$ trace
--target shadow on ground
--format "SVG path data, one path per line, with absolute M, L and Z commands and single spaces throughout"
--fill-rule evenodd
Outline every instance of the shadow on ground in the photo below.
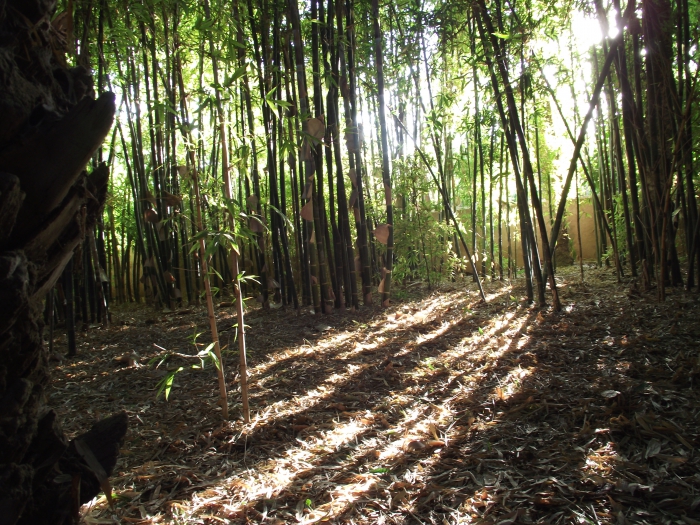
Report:
M 699 304 L 696 296 L 676 290 L 665 304 L 616 282 L 605 271 L 592 271 L 584 285 L 565 271 L 560 284 L 565 307 L 561 314 L 526 306 L 520 288 L 493 282 L 487 286 L 488 304 L 480 303 L 472 284 L 454 284 L 407 298 L 388 309 L 366 308 L 359 312 L 316 317 L 283 310 L 250 312 L 248 341 L 253 422 L 220 421 L 214 370 L 186 370 L 179 375 L 169 401 L 155 398 L 155 385 L 165 372 L 145 364 L 160 352 L 152 343 L 171 351 L 195 353 L 187 338 L 207 325 L 203 311 L 157 316 L 146 309 L 117 311 L 115 328 L 91 330 L 80 345 L 81 360 L 57 365 L 51 400 L 72 433 L 114 410 L 127 409 L 132 427 L 112 484 L 118 502 L 113 510 L 101 498 L 83 509 L 85 523 L 580 523 L 696 523 L 700 518 L 698 443 Z M 233 367 L 238 357 L 231 351 L 226 357 L 233 414 L 240 409 Z M 139 366 L 119 368 L 113 357 L 136 351 Z M 218 320 L 226 343 L 234 317 L 221 309 Z M 188 365 L 174 358 L 169 366 Z

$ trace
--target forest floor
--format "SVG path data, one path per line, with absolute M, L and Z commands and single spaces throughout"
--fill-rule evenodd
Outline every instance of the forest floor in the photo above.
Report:
M 148 362 L 169 352 L 196 354 L 192 333 L 203 332 L 199 342 L 206 342 L 207 318 L 203 307 L 159 314 L 144 305 L 114 309 L 111 328 L 93 326 L 79 337 L 79 357 L 56 365 L 50 399 L 71 438 L 99 418 L 120 410 L 128 411 L 130 428 L 111 482 L 115 503 L 111 509 L 103 495 L 82 508 L 82 524 L 352 523 L 357 524 L 433 523 L 437 524 L 602 523 L 700 524 L 700 398 L 700 296 L 672 288 L 665 303 L 658 304 L 655 290 L 642 291 L 628 281 L 619 285 L 611 269 L 587 269 L 584 285 L 576 268 L 561 269 L 558 279 L 564 310 L 559 313 L 526 305 L 522 281 L 486 283 L 487 303 L 481 303 L 472 281 L 445 284 L 431 291 L 421 285 L 398 291 L 391 308 L 367 307 L 358 311 L 316 317 L 307 310 L 249 308 L 247 314 L 252 422 L 241 422 L 235 351 L 225 350 L 231 421 L 222 421 L 214 365 L 196 371 L 190 358 L 172 357 L 159 367 Z M 234 308 L 217 309 L 222 341 L 233 347 Z M 158 383 L 170 370 L 181 366 L 168 400 L 156 396 Z M 55 348 L 65 345 L 65 337 L 56 339 Z

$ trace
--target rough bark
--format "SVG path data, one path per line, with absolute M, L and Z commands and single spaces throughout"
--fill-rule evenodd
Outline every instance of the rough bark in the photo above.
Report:
M 58 279 L 84 234 L 96 221 L 106 198 L 108 172 L 105 166 L 96 167 L 89 176 L 83 169 L 110 129 L 115 109 L 113 94 L 106 94 L 95 101 L 90 74 L 83 68 L 68 68 L 64 59 L 66 36 L 50 22 L 56 2 L 48 0 L 25 2 L 0 0 L 0 114 L 4 115 L 0 133 L 0 523 L 64 524 L 73 521 L 80 504 L 94 497 L 115 464 L 119 446 L 126 432 L 126 415 L 122 413 L 97 424 L 92 430 L 68 444 L 55 414 L 46 404 L 45 388 L 49 382 L 48 351 L 42 340 L 42 300 Z

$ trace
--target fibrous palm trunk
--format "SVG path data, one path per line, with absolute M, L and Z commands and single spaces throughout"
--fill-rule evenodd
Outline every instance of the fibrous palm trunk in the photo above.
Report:
M 91 78 L 84 68 L 68 69 L 61 59 L 47 4 L 12 1 L 11 8 L 0 13 L 0 31 L 4 35 L 0 79 L 0 113 L 4 118 L 0 139 L 0 523 L 62 524 L 71 522 L 80 505 L 99 493 L 102 475 L 109 474 L 116 463 L 117 451 L 127 429 L 125 412 L 97 424 L 91 431 L 68 443 L 55 414 L 46 404 L 45 389 L 49 382 L 48 350 L 42 342 L 44 296 L 51 290 L 82 239 L 98 218 L 105 200 L 109 170 L 102 164 L 88 176 L 83 169 L 110 129 L 115 111 L 114 95 L 106 94 L 94 101 Z M 34 74 L 44 56 L 50 57 L 51 67 L 41 79 Z M 90 455 L 105 471 L 96 476 L 83 458 Z M 47 42 L 46 49 L 26 48 L 39 42 Z M 80 497 L 75 498 L 75 488 L 80 485 Z

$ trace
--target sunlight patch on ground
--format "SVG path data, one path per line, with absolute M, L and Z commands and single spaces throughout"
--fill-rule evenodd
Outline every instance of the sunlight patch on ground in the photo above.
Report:
M 519 367 L 513 370 L 512 370 L 504 377 L 498 380 L 500 384 L 495 391 L 495 397 L 501 400 L 506 400 L 521 389 L 522 382 L 527 376 L 531 375 L 532 370 L 527 370 Z
M 486 327 L 461 340 L 460 345 L 472 351 L 469 356 L 470 359 L 480 359 L 482 356 L 478 353 L 474 354 L 473 351 L 487 350 L 491 350 L 491 357 L 496 358 L 502 355 L 511 348 L 514 341 L 518 341 L 517 348 L 520 348 L 529 341 L 529 336 L 521 335 L 527 322 L 527 316 L 522 312 L 516 311 L 507 313 L 501 318 L 495 317 L 490 321 L 486 323 Z M 518 315 L 523 316 L 518 319 Z
M 471 395 L 472 389 L 463 386 L 472 373 L 482 378 L 484 365 L 507 351 L 518 338 L 522 341 L 529 310 L 507 310 L 488 320 L 468 338 L 456 341 L 448 335 L 458 325 L 471 320 L 480 323 L 484 315 L 461 291 L 401 307 L 380 318 L 369 330 L 366 325 L 326 336 L 324 340 L 286 348 L 268 355 L 265 362 L 251 368 L 251 385 L 272 389 L 285 378 L 275 375 L 304 363 L 308 366 L 323 366 L 324 360 L 354 360 L 290 398 L 279 399 L 258 412 L 250 426 L 232 422 L 237 442 L 265 427 L 293 428 L 296 436 L 289 448 L 275 452 L 265 460 L 246 465 L 247 469 L 219 481 L 193 496 L 191 502 L 170 506 L 173 517 L 178 513 L 183 520 L 204 519 L 213 522 L 255 516 L 259 522 L 275 509 L 275 501 L 287 499 L 292 493 L 298 500 L 295 515 L 278 509 L 270 523 L 282 523 L 279 518 L 305 523 L 340 519 L 356 505 L 369 505 L 380 514 L 398 508 L 408 513 L 416 511 L 417 500 L 402 495 L 434 469 L 450 446 L 450 438 L 462 437 L 475 419 L 454 408 L 454 399 Z M 331 401 L 349 384 L 366 372 L 391 380 L 401 376 L 400 386 L 377 400 L 372 410 L 352 410 L 337 402 L 327 405 L 337 413 L 332 421 L 318 424 L 304 415 Z M 492 399 L 516 393 L 519 383 L 529 372 L 518 368 L 504 377 L 490 395 Z M 376 362 L 372 353 L 388 345 L 393 345 L 387 364 Z M 313 501 L 313 492 L 326 494 L 327 501 Z M 433 389 L 442 392 L 440 401 L 430 402 Z M 419 346 L 433 344 L 422 357 Z M 483 493 L 476 491 L 473 498 L 477 503 Z M 325 472 L 325 482 L 313 473 Z M 500 295 L 496 293 L 489 295 L 495 303 Z M 501 289 L 500 296 L 510 293 L 508 289 Z M 417 359 L 404 359 L 414 353 Z
M 419 400 L 412 400 L 403 410 L 404 417 L 384 436 L 390 438 L 384 448 L 377 448 L 374 439 L 357 440 L 359 436 L 378 420 L 386 422 L 383 416 L 377 417 L 369 412 L 357 415 L 347 423 L 337 423 L 333 429 L 306 437 L 297 437 L 297 446 L 285 452 L 284 457 L 271 461 L 271 465 L 254 468 L 262 478 L 257 480 L 249 479 L 240 489 L 246 491 L 243 500 L 237 505 L 227 504 L 226 510 L 235 513 L 245 511 L 245 502 L 269 495 L 280 494 L 302 474 L 305 464 L 315 453 L 317 457 L 335 453 L 345 447 L 352 445 L 352 451 L 348 460 L 333 468 L 342 472 L 359 455 L 383 462 L 390 461 L 408 452 L 414 452 L 428 446 L 437 447 L 445 445 L 438 433 L 440 420 L 448 420 L 451 416 L 449 409 L 438 407 L 439 417 L 431 419 L 426 412 L 432 412 L 435 408 L 421 404 Z M 363 366 L 349 365 L 345 374 L 335 373 L 327 378 L 322 385 L 293 400 L 281 400 L 268 407 L 256 417 L 251 429 L 259 423 L 270 424 L 271 416 L 276 418 L 293 415 L 301 410 L 307 410 L 326 398 L 331 398 L 335 391 L 365 369 Z M 306 520 L 340 513 L 377 483 L 375 472 L 354 474 L 356 479 L 346 480 L 331 491 L 333 500 L 313 510 Z M 261 374 L 279 358 L 304 358 L 308 353 L 308 347 L 303 346 L 275 354 L 265 365 L 254 368 L 254 375 Z M 434 330 L 418 338 L 418 342 L 433 339 L 445 333 L 455 322 L 443 322 Z M 316 345 L 315 353 L 332 348 L 340 341 L 348 341 L 357 335 L 348 333 L 334 338 L 322 345 Z M 375 348 L 381 345 L 385 338 L 377 335 L 371 343 L 358 344 L 348 354 Z M 420 310 L 419 323 L 438 308 L 440 301 L 434 300 Z M 400 401 L 401 394 L 386 397 L 384 403 L 387 407 L 404 404 Z M 204 508 L 207 498 L 195 503 L 191 511 Z M 417 317 L 407 315 L 401 324 L 412 326 L 408 321 Z M 225 481 L 232 486 L 242 482 L 239 478 Z M 267 466 L 273 471 L 264 475 Z M 376 467 L 381 471 L 385 467 Z
M 306 477 L 305 473 L 319 467 L 319 458 L 330 460 L 324 468 L 329 471 L 343 474 L 339 483 L 330 482 L 333 501 L 315 507 L 310 514 L 304 516 L 305 504 L 296 510 L 301 522 L 309 523 L 329 515 L 341 513 L 359 497 L 367 492 L 377 481 L 376 477 L 372 472 L 356 473 L 344 470 L 354 462 L 354 457 L 369 452 L 366 443 L 358 440 L 358 436 L 362 433 L 373 423 L 373 419 L 360 419 L 337 425 L 332 430 L 304 438 L 297 437 L 298 446 L 286 450 L 281 456 L 253 465 L 248 471 L 249 476 L 245 478 L 238 476 L 231 477 L 206 492 L 231 494 L 236 492 L 238 502 L 234 503 L 233 498 L 226 506 L 226 511 L 233 517 L 239 516 L 243 511 L 250 510 L 249 502 L 263 498 L 269 500 L 282 494 L 292 486 L 301 484 L 297 489 L 302 492 L 312 489 L 310 485 L 306 488 L 303 481 Z M 188 513 L 195 514 L 217 498 L 202 494 L 200 500 L 194 500 Z M 338 465 L 334 454 L 343 448 L 348 448 L 348 459 Z
M 304 471 L 319 467 L 319 458 L 325 458 L 329 463 L 324 467 L 339 478 L 335 481 L 329 479 L 328 491 L 332 500 L 309 509 L 298 509 L 297 518 L 301 523 L 311 523 L 323 519 L 338 517 L 357 501 L 376 491 L 378 486 L 387 487 L 386 475 L 390 475 L 392 465 L 397 462 L 401 463 L 407 454 L 433 452 L 417 466 L 421 472 L 429 470 L 432 464 L 439 459 L 439 451 L 448 445 L 448 428 L 457 416 L 445 404 L 437 405 L 425 404 L 422 399 L 406 394 L 407 389 L 385 397 L 380 404 L 389 407 L 401 407 L 402 418 L 380 434 L 385 445 L 380 446 L 376 438 L 361 437 L 373 424 L 387 422 L 382 415 L 366 411 L 345 423 L 337 423 L 333 429 L 315 435 L 296 438 L 297 446 L 286 450 L 282 456 L 251 468 L 250 472 L 256 472 L 256 476 L 245 479 L 229 478 L 221 486 L 211 489 L 218 493 L 225 491 L 226 486 L 240 491 L 238 504 L 228 503 L 225 508 L 233 516 L 245 511 L 247 502 L 262 498 L 269 499 L 281 494 L 295 484 L 303 483 Z M 212 499 L 204 496 L 194 503 L 190 513 L 200 513 Z M 338 462 L 337 451 L 347 450 L 346 460 Z M 391 483 L 407 483 L 390 476 Z M 308 462 L 316 458 L 313 465 Z
M 293 347 L 271 354 L 265 362 L 250 369 L 250 382 L 262 386 L 274 381 L 274 376 L 265 376 L 272 366 L 279 365 L 281 361 L 307 360 L 310 354 L 322 360 L 324 351 L 337 351 L 341 349 L 341 342 L 349 343 L 359 335 L 357 331 L 347 331 L 333 336 L 321 344 L 317 344 L 312 347 L 306 344 L 299 347 Z M 303 395 L 290 400 L 280 400 L 266 407 L 259 415 L 254 417 L 255 421 L 269 421 L 270 415 L 278 416 L 293 415 L 302 410 L 307 410 L 325 398 L 329 398 L 340 388 L 367 367 L 349 364 L 346 375 L 335 373 L 325 380 L 321 391 L 310 391 Z M 463 294 L 454 293 L 449 302 L 442 301 L 440 296 L 435 297 L 413 308 L 420 308 L 416 314 L 403 315 L 399 318 L 404 330 L 418 324 L 423 324 L 427 316 L 445 307 L 446 302 L 449 308 L 456 303 L 463 300 Z M 397 330 L 396 326 L 390 328 L 385 325 L 384 329 L 377 329 L 371 332 L 374 336 L 371 342 L 356 342 L 353 348 L 348 348 L 349 344 L 345 346 L 346 351 L 338 353 L 337 357 L 342 359 L 363 351 L 375 349 L 386 343 L 387 339 L 382 333 L 390 329 Z M 444 321 L 435 329 L 427 333 L 416 336 L 415 343 L 420 344 L 441 336 L 458 321 L 453 320 L 449 322 Z M 396 353 L 396 358 L 413 351 L 412 345 L 406 345 L 402 350 Z
M 464 293 L 453 293 L 452 295 L 436 296 L 417 304 L 404 305 L 399 311 L 389 313 L 386 319 L 380 319 L 365 325 L 359 324 L 357 329 L 340 332 L 317 342 L 304 344 L 297 347 L 290 347 L 278 352 L 268 355 L 266 361 L 249 369 L 250 381 L 254 381 L 256 377 L 260 377 L 260 385 L 265 379 L 265 375 L 273 366 L 279 366 L 279 362 L 290 361 L 296 358 L 305 360 L 311 353 L 320 357 L 319 353 L 329 350 L 336 351 L 346 348 L 350 353 L 374 349 L 390 340 L 386 338 L 398 330 L 404 330 L 427 322 L 445 309 L 449 309 L 464 301 Z M 418 343 L 437 337 L 446 331 L 454 322 L 447 324 L 443 323 L 441 329 L 418 337 Z M 339 353 L 339 357 L 347 357 L 348 354 Z M 347 348 L 354 341 L 356 341 L 352 349 Z M 367 340 L 371 334 L 372 340 Z M 360 343 L 357 339 L 363 339 Z
M 504 285 L 498 282 L 494 283 L 502 285 L 496 290 L 490 293 L 485 289 L 486 302 L 491 303 L 500 298 L 505 294 L 508 298 L 512 294 L 513 286 L 509 284 L 508 285 Z
M 618 496 L 586 508 L 574 503 L 566 522 L 613 522 L 626 496 L 638 492 L 641 484 L 630 465 L 646 459 L 676 467 L 688 461 L 692 445 L 684 441 L 675 425 L 667 427 L 669 436 L 678 435 L 677 445 L 653 437 L 661 416 L 615 416 L 619 400 L 610 396 L 623 390 L 604 371 L 627 372 L 611 350 L 632 345 L 625 335 L 589 334 L 595 320 L 608 324 L 607 316 L 594 309 L 561 314 L 526 306 L 510 296 L 523 293 L 486 283 L 490 303 L 483 305 L 473 293 L 446 287 L 447 302 L 437 306 L 434 296 L 373 313 L 379 338 L 366 322 L 316 333 L 304 343 L 284 348 L 270 336 L 259 356 L 266 361 L 253 372 L 252 397 L 259 402 L 256 421 L 247 427 L 239 421 L 224 423 L 224 431 L 179 435 L 186 443 L 161 441 L 162 427 L 141 430 L 141 436 L 172 455 L 131 469 L 115 479 L 118 513 L 129 512 L 133 523 L 234 523 L 392 523 L 395 517 L 425 523 L 438 512 L 450 523 L 481 523 L 495 516 L 499 523 L 517 523 L 527 518 L 525 500 L 539 506 L 568 505 L 566 497 L 612 489 Z M 638 427 L 639 461 L 611 436 L 622 427 Z M 566 372 L 580 363 L 584 343 L 604 353 L 587 361 L 589 376 Z M 93 504 L 94 514 L 106 520 L 109 510 L 104 497 Z M 559 395 L 562 381 L 577 381 L 577 390 L 567 389 L 568 398 Z M 198 452 L 201 467 L 181 462 L 192 451 Z M 582 306 L 590 294 L 588 290 L 571 304 Z M 638 345 L 660 342 L 642 337 Z M 580 293 L 574 286 L 568 296 Z

